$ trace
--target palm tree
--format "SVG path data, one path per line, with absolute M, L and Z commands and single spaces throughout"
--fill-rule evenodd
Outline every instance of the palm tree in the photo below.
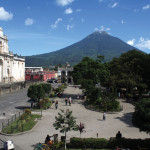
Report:
M 84 130 L 85 128 L 85 124 L 80 122 L 79 126 L 78 124 L 77 126 L 80 133 L 80 137 L 81 139 L 81 134 L 86 131 Z

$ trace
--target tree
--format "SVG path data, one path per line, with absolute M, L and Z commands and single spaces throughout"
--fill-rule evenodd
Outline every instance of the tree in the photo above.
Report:
M 123 54 L 118 58 L 114 58 L 109 64 L 111 76 L 110 78 L 109 85 L 112 89 L 114 89 L 118 90 L 122 88 L 126 88 L 128 94 L 131 95 L 133 94 L 133 90 L 136 86 L 137 88 L 139 93 L 139 97 L 140 97 L 145 89 L 145 88 L 149 87 L 150 79 L 149 81 L 148 74 L 150 73 L 148 69 L 146 68 L 150 67 L 150 60 L 147 54 L 144 53 L 136 50 L 133 50 Z
M 42 83 L 41 85 L 43 89 L 46 94 L 49 94 L 51 90 L 51 84 L 46 83 Z
M 79 126 L 78 124 L 77 126 L 80 133 L 80 137 L 81 139 L 81 134 L 86 131 L 84 130 L 85 128 L 85 124 L 80 122 Z
M 81 84 L 81 87 L 85 89 L 87 94 L 87 97 L 91 99 L 93 95 L 92 93 L 96 92 L 95 85 L 99 83 L 100 81 L 101 85 L 105 85 L 108 81 L 109 79 L 109 75 L 108 64 L 106 63 L 102 63 L 102 61 L 104 58 L 104 56 L 99 55 L 98 57 L 97 55 L 97 60 L 94 60 L 88 57 L 84 57 L 80 63 L 74 66 L 73 77 L 74 83 L 77 84 Z
M 66 140 L 67 132 L 72 130 L 76 131 L 78 130 L 77 125 L 75 120 L 76 118 L 72 116 L 72 111 L 67 110 L 65 111 L 61 109 L 61 113 L 58 113 L 58 116 L 55 116 L 55 120 L 56 119 L 54 124 L 53 125 L 57 131 L 59 128 L 61 133 L 65 133 L 65 150 L 66 150 Z
M 141 100 L 136 104 L 135 111 L 133 114 L 132 118 L 132 122 L 135 127 L 139 128 L 140 131 L 143 131 L 150 134 L 150 98 L 146 98 L 148 99 L 143 99 Z
M 38 85 L 37 90 L 37 95 L 38 101 L 42 98 L 44 98 L 45 94 L 45 92 L 41 85 Z
M 37 89 L 37 85 L 35 83 L 34 85 L 30 85 L 30 87 L 28 89 L 27 96 L 31 98 L 32 99 L 36 100 L 37 98 L 37 93 L 38 93 Z
M 27 93 L 28 97 L 32 98 L 30 99 L 38 100 L 38 101 L 42 98 L 44 98 L 45 94 L 45 93 L 41 85 L 39 84 L 40 85 L 36 84 L 33 84 L 35 85 L 31 85 L 29 88 Z

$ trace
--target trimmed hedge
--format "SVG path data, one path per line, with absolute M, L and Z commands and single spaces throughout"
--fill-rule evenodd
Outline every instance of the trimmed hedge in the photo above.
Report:
M 86 148 L 105 148 L 107 146 L 108 142 L 108 140 L 103 138 L 74 138 L 76 137 L 70 139 L 70 143 L 69 147 L 72 148 L 85 148 L 86 145 Z
M 129 148 L 133 150 L 137 150 L 138 147 L 142 148 L 146 148 L 149 149 L 150 147 L 150 139 L 129 139 L 123 138 L 119 139 L 113 138 L 114 139 L 110 139 L 107 146 L 109 148 L 116 148 L 117 146 L 120 147 L 125 148 Z
M 137 150 L 139 148 L 145 148 L 150 149 L 150 139 L 128 139 L 124 138 L 118 139 L 114 138 L 110 138 L 110 140 L 109 140 L 102 138 L 76 138 L 74 137 L 70 139 L 70 143 L 68 145 L 69 148 L 77 148 L 75 149 L 80 148 L 80 149 L 83 148 L 95 148 L 99 149 L 106 148 L 115 149 L 116 147 L 125 148 L 130 148 L 132 150 Z

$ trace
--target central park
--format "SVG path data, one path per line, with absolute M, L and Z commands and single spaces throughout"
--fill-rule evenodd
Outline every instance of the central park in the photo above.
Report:
M 32 85 L 28 88 L 27 95 L 31 100 L 31 109 L 25 109 L 24 114 L 15 126 L 20 126 L 20 132 L 16 134 L 7 133 L 8 128 L 4 131 L 6 138 L 10 138 L 14 143 L 24 149 L 32 150 L 37 143 L 45 143 L 48 145 L 48 149 L 87 149 L 85 148 L 100 149 L 104 148 L 107 149 L 121 148 L 138 149 L 143 148 L 148 149 L 150 144 L 149 137 L 150 128 L 149 123 L 150 112 L 149 109 L 150 102 L 149 95 L 149 71 L 145 65 L 149 66 L 149 56 L 134 50 L 120 56 L 120 58 L 113 59 L 113 61 L 109 63 L 103 63 L 104 56 L 98 56 L 96 60 L 86 57 L 78 64 L 74 66 L 74 70 L 72 74 L 74 82 L 74 85 L 61 84 L 58 88 L 54 89 L 51 88 L 50 84 L 38 84 Z M 37 123 L 31 130 L 27 131 L 23 129 L 23 125 L 31 120 L 31 113 L 34 115 L 42 115 L 42 117 L 37 119 Z M 45 139 L 47 135 L 54 138 L 53 135 L 58 135 L 58 141 L 54 140 L 54 144 L 50 145 L 45 142 Z M 116 135 L 119 131 L 121 135 L 118 140 Z M 10 131 L 14 130 L 12 124 Z M 55 144 L 55 147 L 51 146 Z M 68 105 L 66 102 L 67 98 Z

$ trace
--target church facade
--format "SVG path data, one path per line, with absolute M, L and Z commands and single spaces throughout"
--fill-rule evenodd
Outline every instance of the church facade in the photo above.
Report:
M 3 35 L 3 30 L 4 29 L 0 28 L 0 83 L 18 82 L 20 82 L 25 81 L 25 58 L 20 56 L 14 55 L 13 52 L 10 52 L 8 46 L 8 41 L 7 36 Z
M 72 68 L 68 62 L 66 62 L 66 65 L 62 67 L 58 67 L 58 82 L 61 83 L 66 83 L 73 84 L 73 80 L 72 76 L 73 66 Z

